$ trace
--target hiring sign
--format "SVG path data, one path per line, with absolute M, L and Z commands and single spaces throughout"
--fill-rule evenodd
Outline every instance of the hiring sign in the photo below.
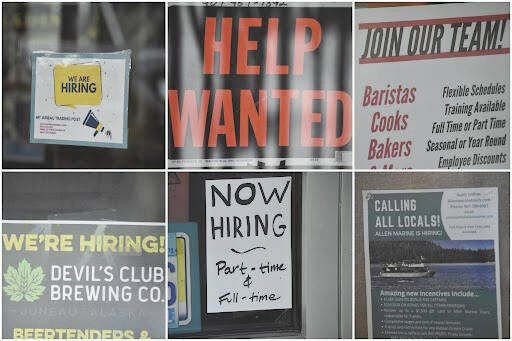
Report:
M 30 143 L 59 144 L 117 148 L 127 148 L 128 138 L 128 90 L 130 63 L 130 53 L 125 51 L 116 53 L 104 53 L 74 54 L 35 52 L 32 57 L 32 93 Z
M 100 64 L 84 65 L 65 65 L 59 64 L 54 66 L 54 80 L 55 102 L 58 105 L 70 106 L 81 105 L 86 105 L 97 106 L 101 104 L 102 95 L 101 90 L 101 68 Z
M 2 226 L 2 290 L 2 322 L 4 339 L 116 339 L 165 338 L 166 274 L 165 256 L 166 252 L 165 226 L 149 225 L 76 224 L 72 222 L 59 224 L 29 222 L 25 223 L 7 223 Z
M 509 5 L 505 3 L 481 4 L 480 3 L 418 6 L 400 8 L 356 9 L 356 67 L 355 136 L 357 147 L 355 160 L 357 168 L 376 169 L 405 168 L 430 169 L 494 168 L 507 169 L 510 163 L 509 109 L 510 29 Z
M 451 188 L 447 189 L 375 190 L 363 191 L 365 247 L 366 292 L 368 331 L 369 338 L 384 339 L 450 339 L 473 338 L 494 339 L 502 337 L 500 281 L 499 222 L 499 202 L 498 188 Z
M 173 166 L 230 165 L 245 165 L 260 161 L 270 165 L 278 159 L 299 164 L 315 164 L 350 165 L 352 129 L 351 71 L 351 9 L 338 7 L 300 8 L 241 8 L 172 6 L 169 10 L 170 68 L 169 87 L 170 159 Z
M 274 177 L 270 178 L 206 180 L 206 231 L 207 312 L 211 313 L 279 309 L 292 309 L 291 216 L 291 177 Z

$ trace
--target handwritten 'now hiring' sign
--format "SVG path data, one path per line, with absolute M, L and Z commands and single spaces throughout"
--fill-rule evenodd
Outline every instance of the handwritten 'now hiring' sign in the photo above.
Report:
M 292 308 L 291 221 L 291 177 L 272 177 L 265 178 L 209 180 L 205 181 L 206 191 L 206 244 L 207 266 L 207 313 L 280 309 Z

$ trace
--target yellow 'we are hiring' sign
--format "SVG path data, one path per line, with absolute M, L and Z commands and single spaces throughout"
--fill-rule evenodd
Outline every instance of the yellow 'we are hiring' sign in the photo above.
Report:
M 128 145 L 128 118 L 129 74 L 131 66 L 131 50 L 108 53 L 60 53 L 44 51 L 36 51 L 32 53 L 32 78 L 30 143 L 72 145 L 111 148 L 121 148 L 126 149 Z
M 102 96 L 101 77 L 101 69 L 100 65 L 81 64 L 75 64 L 67 65 L 57 64 L 54 68 L 54 82 L 55 104 L 60 105 L 73 107 L 77 105 L 100 105 Z

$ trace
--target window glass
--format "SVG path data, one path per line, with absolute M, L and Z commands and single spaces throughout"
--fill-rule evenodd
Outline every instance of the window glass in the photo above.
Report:
M 166 247 L 165 204 L 165 174 L 156 172 L 130 173 L 106 172 L 99 173 L 83 172 L 30 172 L 20 173 L 8 172 L 3 174 L 2 267 L 4 293 L 2 304 L 2 339 L 56 338 L 69 339 L 123 339 L 164 338 L 166 333 L 165 320 L 166 273 L 165 264 Z
M 3 4 L 3 57 L 2 61 L 3 67 L 3 168 L 163 168 L 165 164 L 165 42 L 165 12 L 163 3 L 15 3 Z M 31 100 L 31 81 L 32 77 L 31 56 L 33 51 L 78 52 L 114 52 L 128 49 L 132 50 L 129 89 L 128 118 L 128 149 L 96 148 L 77 146 L 29 143 Z
M 13 173 L 9 172 L 3 174 L 3 219 L 14 220 L 102 220 L 148 222 L 165 222 L 165 177 L 163 173 L 119 173 L 115 172 L 101 173 L 78 172 L 58 173 Z

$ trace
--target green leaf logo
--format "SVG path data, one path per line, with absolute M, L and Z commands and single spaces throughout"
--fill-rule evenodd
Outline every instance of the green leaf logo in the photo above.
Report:
M 4 279 L 7 284 L 3 288 L 5 293 L 9 296 L 11 301 L 18 302 L 24 299 L 29 302 L 33 302 L 39 299 L 45 289 L 41 284 L 45 276 L 40 266 L 31 270 L 31 264 L 24 259 L 18 264 L 18 270 L 11 266 L 8 266 L 7 271 L 4 275 Z

